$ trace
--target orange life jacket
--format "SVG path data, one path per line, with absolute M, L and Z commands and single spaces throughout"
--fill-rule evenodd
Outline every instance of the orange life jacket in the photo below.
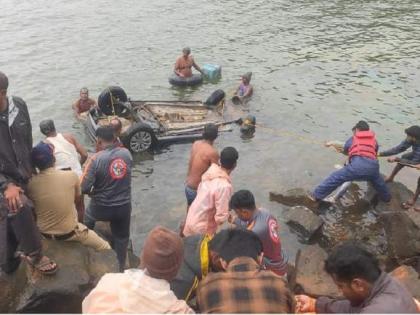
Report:
M 360 131 L 356 132 L 352 139 L 352 144 L 349 150 L 348 154 L 350 159 L 354 156 L 360 156 L 365 157 L 371 159 L 376 159 L 377 155 L 376 148 L 377 144 L 375 136 L 375 133 L 369 130 L 370 131 Z

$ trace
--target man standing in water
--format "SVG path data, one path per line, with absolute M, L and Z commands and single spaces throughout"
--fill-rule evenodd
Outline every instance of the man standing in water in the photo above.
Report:
M 86 112 L 97 105 L 95 100 L 90 98 L 89 97 L 89 92 L 87 88 L 83 87 L 80 91 L 80 97 L 72 106 L 73 110 L 74 110 L 76 115 L 79 119 L 81 118 L 81 114 Z
M 19 247 L 29 265 L 42 274 L 54 274 L 57 269 L 57 264 L 42 254 L 42 247 L 40 239 L 40 233 L 36 225 L 33 213 L 33 204 L 25 195 L 26 186 L 32 174 L 33 168 L 31 162 L 32 138 L 32 127 L 26 103 L 20 97 L 7 97 L 8 79 L 4 73 L 0 72 L 0 268 L 7 273 L 12 273 L 19 267 L 20 257 L 16 253 L 16 249 Z
M 174 69 L 175 74 L 181 77 L 186 78 L 190 77 L 193 75 L 192 71 L 192 67 L 193 67 L 202 74 L 203 74 L 203 72 L 200 67 L 196 64 L 192 55 L 190 55 L 191 51 L 190 47 L 185 47 L 182 51 L 183 55 L 177 58 Z
M 212 163 L 218 163 L 219 159 L 219 155 L 216 148 L 213 145 L 215 140 L 218 136 L 218 127 L 213 124 L 208 124 L 204 127 L 203 134 L 203 140 L 195 141 L 192 146 L 190 157 L 187 177 L 185 187 L 185 191 L 188 207 L 192 204 L 197 194 L 197 188 L 201 181 L 201 177 L 208 169 Z

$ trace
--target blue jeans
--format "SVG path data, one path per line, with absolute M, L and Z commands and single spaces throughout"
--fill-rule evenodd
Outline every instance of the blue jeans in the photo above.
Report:
M 379 165 L 378 161 L 362 157 L 356 156 L 351 159 L 351 162 L 341 169 L 334 172 L 327 178 L 314 190 L 313 195 L 315 199 L 320 200 L 324 199 L 338 187 L 345 182 L 350 181 L 367 181 L 371 183 L 377 192 L 380 199 L 385 202 L 389 202 L 391 199 L 391 194 L 379 171 Z
M 196 197 L 197 195 L 197 190 L 195 190 L 186 185 L 185 186 L 185 193 L 187 201 L 188 206 L 190 206 Z

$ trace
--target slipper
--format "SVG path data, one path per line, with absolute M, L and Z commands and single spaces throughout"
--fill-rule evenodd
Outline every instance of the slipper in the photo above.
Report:
M 401 205 L 402 208 L 407 210 L 411 208 L 413 205 L 414 204 L 410 201 L 405 201 L 407 202 L 403 202 Z
M 36 263 L 35 263 L 33 258 L 31 258 L 28 256 L 24 256 L 23 258 L 29 265 L 29 266 L 33 268 L 42 274 L 47 275 L 52 275 L 56 273 L 58 269 L 58 265 L 52 260 L 47 257 L 48 256 L 44 256 Z

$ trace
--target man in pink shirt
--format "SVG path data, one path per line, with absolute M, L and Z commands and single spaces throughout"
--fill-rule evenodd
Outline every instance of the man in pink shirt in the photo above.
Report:
M 233 188 L 231 182 L 230 174 L 237 165 L 238 153 L 236 149 L 232 147 L 227 147 L 222 150 L 220 157 L 220 166 L 214 163 L 210 167 L 203 175 L 197 191 L 197 196 L 189 208 L 183 233 L 186 236 L 197 234 L 208 234 L 213 235 L 216 231 L 219 225 L 223 224 L 227 219 L 229 215 L 229 202 L 233 192 Z

